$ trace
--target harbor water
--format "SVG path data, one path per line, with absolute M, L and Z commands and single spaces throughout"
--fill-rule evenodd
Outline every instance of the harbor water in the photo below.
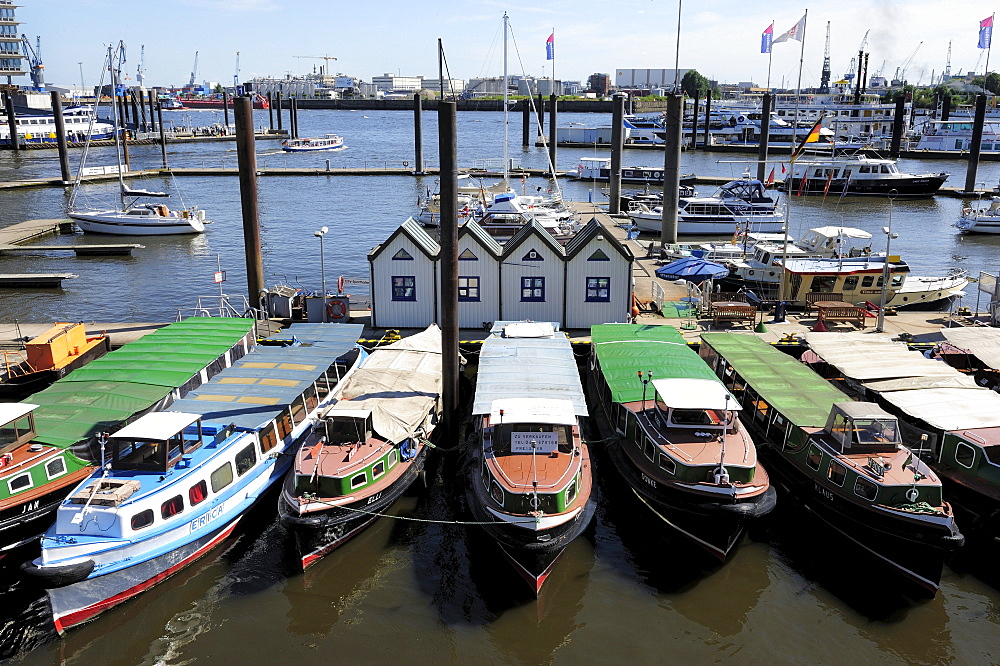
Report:
M 459 487 L 457 442 L 442 442 L 430 465 L 428 483 L 394 505 L 392 513 L 303 574 L 293 572 L 291 544 L 275 517 L 276 496 L 272 493 L 241 523 L 234 539 L 170 579 L 59 639 L 52 628 L 44 594 L 5 569 L 0 603 L 0 658 L 23 664 L 358 663 L 657 663 L 1000 663 L 1000 589 L 994 563 L 964 553 L 946 566 L 939 591 L 933 599 L 918 598 L 853 549 L 821 550 L 822 531 L 788 501 L 748 534 L 725 565 L 714 565 L 638 511 L 630 492 L 619 485 L 592 426 L 586 436 L 596 442 L 599 506 L 594 525 L 561 556 L 538 601 L 503 559 L 466 521 Z M 144 189 L 179 187 L 184 199 L 206 209 L 212 222 L 205 234 L 189 237 L 144 237 L 134 257 L 77 257 L 66 253 L 2 257 L 3 273 L 73 272 L 63 289 L 0 292 L 0 321 L 172 321 L 201 297 L 219 294 L 212 278 L 221 260 L 226 294 L 244 294 L 246 285 L 238 184 L 236 176 L 201 176 L 143 182 Z M 434 177 L 321 175 L 259 179 L 265 281 L 320 289 L 320 243 L 324 242 L 326 277 L 368 278 L 367 253 L 416 210 L 417 198 L 436 186 Z M 893 225 L 892 254 L 901 254 L 917 275 L 940 275 L 953 268 L 996 273 L 1000 238 L 959 236 L 952 225 L 966 201 L 945 197 L 916 201 L 842 198 L 794 197 L 789 211 L 790 233 L 798 238 L 808 228 L 836 223 L 872 231 L 875 250 L 884 250 L 883 226 Z M 300 135 L 342 134 L 348 148 L 330 153 L 283 154 L 277 141 L 258 142 L 258 167 L 401 167 L 413 164 L 412 114 L 401 112 L 300 111 Z M 475 160 L 502 156 L 502 114 L 469 112 L 458 115 L 459 164 L 470 168 Z M 0 227 L 30 219 L 64 217 L 69 193 L 59 188 L 31 188 L 0 192 Z M 57 154 L 49 151 L 0 152 L 0 181 L 59 176 Z M 234 142 L 170 145 L 171 167 L 237 167 Z M 685 152 L 681 169 L 705 176 L 740 176 L 752 156 L 698 152 Z M 902 171 L 949 171 L 948 185 L 964 185 L 965 163 L 904 160 Z M 560 180 L 566 200 L 606 202 L 600 185 Z M 208 125 L 223 120 L 219 111 L 165 113 L 177 124 Z M 436 114 L 424 112 L 425 162 L 437 166 Z M 132 168 L 159 167 L 159 146 L 130 147 Z M 544 168 L 544 149 L 513 146 L 510 155 L 525 167 Z M 570 170 L 580 157 L 608 154 L 596 149 L 559 149 L 558 169 Z M 659 151 L 628 150 L 626 165 L 662 165 Z M 560 124 L 609 122 L 603 115 L 560 114 Z M 1000 163 L 983 163 L 978 180 L 993 186 L 1000 177 Z M 117 184 L 88 185 L 86 197 L 111 199 Z M 554 187 L 546 178 L 513 183 L 529 193 Z M 94 149 L 89 165 L 115 163 L 111 149 Z M 107 238 L 59 236 L 45 243 L 109 242 Z M 511 143 L 520 141 L 520 114 L 511 116 Z M 363 284 L 351 291 L 359 301 L 368 298 Z M 267 125 L 267 112 L 256 111 L 256 125 Z M 312 234 L 323 225 L 330 229 L 323 241 Z M 975 305 L 975 284 L 963 304 Z

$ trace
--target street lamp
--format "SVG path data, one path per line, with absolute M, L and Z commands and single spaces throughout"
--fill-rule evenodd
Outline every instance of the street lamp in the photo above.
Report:
M 327 323 L 328 319 L 327 304 L 327 291 L 325 283 L 325 272 L 324 249 L 323 239 L 328 231 L 328 227 L 324 226 L 319 230 L 314 232 L 314 235 L 320 239 L 321 278 L 322 302 L 322 319 L 323 323 Z
M 889 206 L 889 226 L 883 227 L 883 231 L 886 235 L 886 254 L 883 267 L 880 304 L 875 332 L 882 333 L 884 330 L 884 313 L 887 297 L 887 291 L 889 280 L 889 260 L 891 240 L 899 235 L 892 233 L 892 218 L 893 202 L 898 194 L 897 189 L 891 189 L 888 194 Z

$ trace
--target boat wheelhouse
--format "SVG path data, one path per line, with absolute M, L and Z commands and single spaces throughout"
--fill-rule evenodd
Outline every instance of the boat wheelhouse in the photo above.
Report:
M 784 216 L 777 207 L 777 197 L 771 197 L 761 181 L 745 177 L 725 183 L 711 196 L 680 197 L 678 212 L 678 234 L 722 234 L 731 235 L 741 232 L 779 233 L 784 229 Z M 637 201 L 627 213 L 640 231 L 659 232 L 662 224 L 662 206 L 651 206 Z
M 1000 536 L 1000 394 L 978 384 L 975 379 L 940 361 L 930 359 L 887 336 L 829 333 L 807 333 L 806 341 L 821 374 L 833 374 L 848 392 L 879 404 L 899 418 L 904 439 L 922 454 L 941 478 L 965 534 L 981 544 L 991 543 Z M 978 333 L 978 329 L 944 329 L 949 333 L 953 330 Z
M 429 448 L 428 441 L 441 417 L 441 330 L 434 324 L 422 332 L 374 350 L 352 374 L 341 382 L 323 410 L 318 413 L 316 427 L 323 437 L 313 446 L 300 449 L 283 484 L 278 501 L 279 520 L 294 535 L 300 566 L 305 569 L 371 524 L 399 498 L 421 474 Z
M 785 180 L 785 191 L 796 194 L 818 194 L 835 196 L 848 195 L 875 195 L 910 198 L 927 197 L 934 195 L 951 175 L 943 172 L 915 174 L 900 171 L 895 160 L 855 155 L 832 159 L 814 158 L 799 160 L 793 163 L 790 173 Z
M 294 324 L 286 331 L 271 337 L 214 378 L 171 406 L 173 411 L 148 413 L 102 441 L 103 463 L 60 504 L 55 523 L 43 535 L 41 556 L 23 565 L 22 570 L 48 588 L 55 627 L 60 633 L 132 598 L 201 557 L 231 534 L 244 514 L 288 469 L 300 445 L 316 445 L 321 435 L 312 428 L 314 415 L 333 387 L 345 357 L 354 347 L 363 327 L 350 324 Z
M 86 477 L 99 457 L 98 434 L 125 424 L 150 411 L 164 408 L 240 358 L 254 345 L 253 320 L 198 317 L 168 325 L 93 361 L 32 396 L 32 412 L 8 424 L 8 433 L 23 433 L 23 419 L 30 417 L 33 435 L 26 439 L 19 435 L 3 445 L 11 464 L 0 466 L 0 499 L 0 554 L 35 541 L 51 522 L 60 502 L 80 479 Z
M 943 499 L 940 479 L 918 456 L 902 444 L 898 419 L 873 403 L 856 402 L 801 363 L 755 336 L 723 333 L 703 333 L 700 354 L 736 397 L 748 406 L 747 425 L 762 441 L 761 453 L 775 482 L 799 505 L 835 530 L 827 533 L 832 543 L 838 533 L 911 582 L 932 593 L 938 589 L 945 556 L 964 543 L 950 506 Z
M 284 140 L 281 145 L 284 152 L 305 152 L 327 150 L 336 150 L 344 147 L 344 139 L 340 136 L 336 134 L 327 134 L 323 137 L 303 138 L 292 138 Z
M 605 446 L 621 477 L 651 514 L 720 560 L 724 560 L 742 536 L 747 523 L 770 512 L 775 505 L 775 492 L 762 465 L 758 462 L 755 444 L 738 416 L 742 406 L 673 327 L 618 324 L 592 326 L 591 372 L 602 411 L 617 436 Z
M 537 596 L 561 553 L 589 524 L 596 508 L 589 448 L 581 437 L 579 418 L 589 415 L 570 341 L 552 322 L 496 322 L 480 353 L 476 392 L 472 412 L 479 441 L 469 449 L 466 470 L 466 495 L 470 511 Z

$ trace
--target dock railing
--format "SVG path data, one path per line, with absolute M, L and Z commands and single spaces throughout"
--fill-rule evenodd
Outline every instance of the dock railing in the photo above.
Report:
M 257 321 L 268 319 L 266 313 L 260 308 L 252 308 L 246 296 L 238 296 L 232 299 L 229 295 L 221 294 L 210 296 L 198 296 L 195 307 L 178 309 L 176 321 L 181 321 L 191 316 L 212 317 L 251 318 Z

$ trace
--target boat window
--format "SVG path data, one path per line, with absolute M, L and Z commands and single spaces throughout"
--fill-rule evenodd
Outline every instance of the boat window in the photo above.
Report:
M 856 290 L 859 280 L 859 276 L 853 275 L 851 276 L 847 276 L 844 281 L 843 288 L 844 291 L 852 291 Z
M 61 456 L 46 463 L 45 468 L 48 479 L 52 479 L 65 474 L 67 470 L 65 462 Z
M 210 475 L 211 488 L 213 493 L 217 493 L 233 482 L 234 477 L 231 463 L 227 461 Z
M 652 440 L 647 437 L 644 437 L 643 448 L 643 452 L 646 457 L 651 461 L 655 460 L 655 454 L 657 447 L 653 444 Z
M 812 280 L 810 290 L 813 292 L 817 292 L 828 293 L 833 292 L 837 279 L 836 275 L 815 275 Z
M 292 429 L 292 422 L 290 414 L 288 410 L 284 410 L 277 421 L 278 431 L 278 437 L 283 439 L 291 433 Z
M 873 483 L 862 477 L 858 477 L 855 483 L 854 490 L 855 494 L 867 500 L 874 500 L 877 494 L 877 486 Z
M 292 418 L 294 423 L 301 423 L 304 418 L 304 412 L 305 408 L 304 397 L 301 395 L 295 399 L 291 406 L 291 410 Z
M 164 520 L 182 512 L 184 508 L 182 496 L 178 495 L 164 502 L 161 506 L 161 515 Z
M 815 444 L 811 444 L 807 453 L 807 462 L 808 466 L 815 470 L 819 469 L 823 456 L 822 452 Z
M 567 507 L 573 502 L 577 495 L 577 479 L 574 479 L 570 484 L 565 493 L 565 503 Z
M 208 494 L 207 485 L 205 480 L 201 480 L 189 489 L 189 501 L 192 506 L 196 505 L 207 499 Z
M 251 469 L 256 464 L 256 454 L 253 444 L 252 443 L 236 454 L 234 461 L 235 461 L 237 474 L 241 476 Z
M 881 287 L 883 284 L 883 276 L 879 275 L 876 281 L 876 287 Z
M 490 487 L 490 495 L 494 501 L 502 507 L 504 503 L 504 494 L 503 490 L 499 484 L 494 479 Z
M 891 172 L 888 166 L 883 164 L 882 166 L 881 164 L 881 173 L 886 174 L 892 173 Z
M 392 449 L 389 454 L 388 459 L 388 467 L 389 469 L 393 468 L 396 464 L 398 459 L 397 454 L 395 449 Z
M 304 396 L 305 404 L 307 411 L 311 411 L 316 408 L 319 402 L 315 385 L 312 385 L 306 389 Z
M 30 415 L 26 415 L 20 419 L 15 420 L 0 426 L 0 450 L 12 445 L 17 444 L 23 438 L 33 435 L 32 422 Z
M 385 473 L 385 461 L 380 461 L 374 465 L 371 470 L 373 479 L 379 478 L 381 476 Z
M 665 454 L 661 453 L 659 457 L 659 467 L 670 474 L 675 474 L 676 465 L 675 461 L 669 456 Z
M 691 426 L 706 426 L 718 424 L 707 411 L 694 409 L 675 409 L 670 411 L 670 419 L 674 425 Z
M 904 275 L 892 275 L 890 283 L 891 287 L 898 288 L 902 286 L 904 279 Z
M 869 288 L 873 286 L 874 280 L 874 276 L 870 275 L 865 275 L 862 279 L 862 288 Z
M 975 460 L 975 449 L 971 446 L 963 442 L 959 442 L 956 447 L 955 452 L 955 458 L 956 462 L 963 466 L 968 468 L 972 467 Z
M 853 429 L 855 443 L 862 444 L 877 444 L 894 443 L 900 441 L 897 431 L 897 422 L 893 419 L 882 419 L 860 420 L 853 421 Z
M 753 405 L 755 409 L 755 417 L 759 420 L 766 420 L 769 410 L 769 405 L 763 400 L 759 399 L 755 401 L 754 400 Z
M 858 169 L 860 173 L 870 173 L 870 167 L 868 166 L 862 166 Z
M 362 472 L 352 477 L 350 483 L 351 489 L 355 489 L 359 487 L 364 485 L 367 481 L 367 477 L 365 472 Z
M 839 486 L 843 486 L 846 476 L 846 468 L 840 463 L 835 461 L 831 461 L 828 471 L 828 477 L 830 481 Z
M 32 486 L 32 480 L 29 472 L 26 472 L 14 477 L 8 481 L 8 484 L 11 494 L 24 490 Z
M 134 515 L 131 520 L 131 528 L 135 531 L 145 528 L 153 524 L 154 516 L 152 509 L 147 509 Z
M 277 443 L 276 429 L 273 422 L 267 425 L 260 433 L 260 441 L 261 451 L 265 453 L 275 447 Z

